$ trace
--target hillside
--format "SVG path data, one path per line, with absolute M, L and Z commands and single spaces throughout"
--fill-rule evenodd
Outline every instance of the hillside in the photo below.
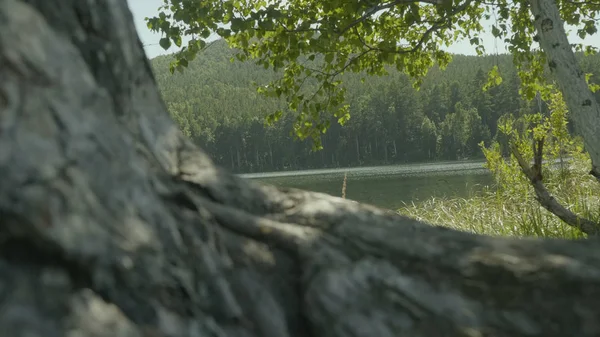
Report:
M 342 128 L 333 119 L 331 129 L 323 136 L 324 150 L 315 153 L 310 151 L 311 143 L 300 141 L 291 136 L 291 126 L 295 117 L 289 112 L 271 128 L 264 125 L 264 116 L 287 105 L 281 100 L 269 99 L 257 94 L 254 82 L 261 84 L 275 78 L 276 74 L 248 62 L 229 61 L 235 53 L 222 41 L 218 41 L 203 52 L 183 74 L 169 74 L 170 56 L 161 56 L 152 60 L 156 78 L 169 110 L 184 132 L 203 147 L 219 164 L 235 172 L 249 172 L 384 164 L 477 157 L 481 153 L 477 144 L 483 141 L 487 143 L 497 135 L 497 121 L 502 115 L 528 113 L 537 109 L 537 104 L 521 101 L 518 94 L 518 80 L 510 55 L 487 56 L 483 57 L 456 55 L 446 70 L 431 69 L 420 91 L 414 90 L 406 76 L 393 70 L 388 76 L 368 77 L 362 84 L 358 75 L 344 75 L 351 108 L 351 120 Z M 502 84 L 486 92 L 481 91 L 487 71 L 497 64 L 504 78 Z M 600 56 L 580 58 L 585 72 L 598 72 L 600 68 Z M 592 80 L 597 83 L 600 79 L 596 74 Z

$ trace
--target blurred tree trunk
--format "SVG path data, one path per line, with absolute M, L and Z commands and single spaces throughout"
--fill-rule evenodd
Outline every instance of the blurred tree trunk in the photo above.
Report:
M 124 0 L 87 1 L 1 0 L 0 5 L 0 273 L 0 330 L 6 336 L 153 336 L 268 336 L 368 336 L 599 336 L 600 330 L 600 250 L 596 241 L 526 240 L 484 237 L 431 226 L 358 203 L 315 193 L 263 186 L 239 178 L 214 165 L 205 154 L 184 137 L 171 120 L 161 99 Z

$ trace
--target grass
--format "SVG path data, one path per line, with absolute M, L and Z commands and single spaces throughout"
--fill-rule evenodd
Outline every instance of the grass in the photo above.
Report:
M 406 204 L 397 211 L 402 214 L 436 225 L 445 226 L 460 230 L 496 236 L 537 237 L 581 238 L 585 236 L 577 229 L 567 225 L 540 205 L 535 198 L 533 190 L 524 178 L 505 186 L 496 186 L 488 187 L 482 192 L 468 198 L 446 199 L 439 199 L 433 198 L 420 203 Z M 575 213 L 596 221 L 600 224 L 600 184 L 587 173 L 590 163 L 578 162 L 572 162 L 567 170 L 556 169 L 546 173 L 546 185 L 551 192 L 562 204 Z
M 347 180 L 347 172 L 345 172 L 342 186 L 342 198 L 345 199 L 346 199 Z

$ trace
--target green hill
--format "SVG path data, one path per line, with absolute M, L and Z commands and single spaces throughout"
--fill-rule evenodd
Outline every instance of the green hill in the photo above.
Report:
M 295 115 L 288 113 L 272 127 L 264 126 L 264 117 L 278 109 L 285 109 L 285 102 L 259 96 L 253 83 L 263 84 L 275 78 L 276 74 L 248 62 L 229 61 L 235 53 L 222 41 L 218 41 L 205 50 L 182 74 L 169 72 L 170 55 L 152 59 L 155 75 L 168 109 L 183 131 L 207 151 L 217 163 L 236 172 L 249 172 L 385 164 L 438 160 L 448 160 L 481 156 L 477 143 L 483 141 L 487 143 L 497 135 L 497 121 L 502 115 L 530 113 L 538 106 L 521 100 L 518 94 L 518 80 L 510 55 L 487 56 L 483 57 L 456 55 L 446 70 L 432 69 L 419 92 L 414 89 L 405 75 L 392 70 L 388 76 L 368 77 L 363 84 L 357 74 L 344 75 L 351 111 L 351 120 L 343 128 L 333 121 L 330 129 L 323 137 L 324 151 L 310 152 L 311 144 L 294 139 L 290 134 Z M 504 78 L 501 85 L 486 92 L 481 91 L 487 72 L 497 64 Z M 597 72 L 600 68 L 600 56 L 581 58 L 585 72 Z M 597 83 L 600 78 L 596 76 L 592 80 Z

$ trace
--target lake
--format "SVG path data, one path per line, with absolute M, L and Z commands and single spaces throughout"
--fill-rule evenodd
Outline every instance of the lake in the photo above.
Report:
M 485 186 L 493 184 L 493 179 L 488 170 L 483 167 L 484 161 L 457 161 L 453 162 L 444 162 L 341 169 L 328 169 L 242 174 L 240 176 L 261 181 L 272 185 L 297 188 L 325 193 L 336 196 L 341 196 L 344 173 L 347 173 L 346 198 L 388 209 L 397 209 L 405 203 L 423 201 L 433 197 L 468 197 L 482 190 Z

